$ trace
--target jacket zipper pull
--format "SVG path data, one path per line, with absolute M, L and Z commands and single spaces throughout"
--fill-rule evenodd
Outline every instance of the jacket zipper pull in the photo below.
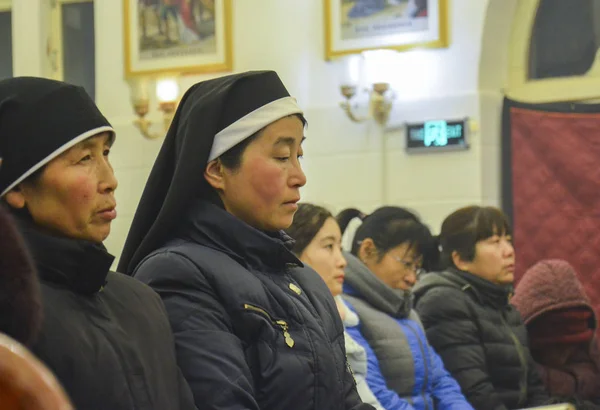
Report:
M 292 348 L 293 347 L 295 343 L 293 339 L 288 331 L 288 323 L 282 320 L 278 320 L 276 323 L 281 327 L 285 341 L 286 345 L 290 348 Z

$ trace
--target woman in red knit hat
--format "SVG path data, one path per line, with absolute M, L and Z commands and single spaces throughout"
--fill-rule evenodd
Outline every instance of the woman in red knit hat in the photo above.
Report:
M 600 409 L 600 356 L 594 334 L 596 326 L 596 315 L 584 290 L 576 275 L 574 268 L 568 262 L 561 260 L 545 260 L 537 263 L 526 272 L 516 288 L 511 302 L 521 313 L 529 335 L 531 352 L 539 367 L 540 373 L 549 392 L 552 396 L 583 404 L 580 408 L 591 409 Z

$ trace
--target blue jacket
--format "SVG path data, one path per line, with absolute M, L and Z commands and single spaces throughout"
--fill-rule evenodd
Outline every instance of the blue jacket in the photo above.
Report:
M 346 326 L 346 332 L 365 349 L 367 356 L 367 384 L 383 408 L 390 410 L 469 410 L 473 409 L 462 394 L 459 386 L 446 370 L 440 358 L 428 342 L 417 314 L 412 308 L 412 299 L 409 293 L 391 289 L 377 278 L 362 262 L 352 255 L 347 254 L 346 282 L 344 288 L 344 299 L 349 307 L 358 315 L 360 322 L 355 326 Z

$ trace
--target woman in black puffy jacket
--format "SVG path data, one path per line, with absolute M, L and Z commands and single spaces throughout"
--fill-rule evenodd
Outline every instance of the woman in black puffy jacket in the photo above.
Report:
M 490 207 L 471 206 L 456 211 L 444 220 L 439 238 L 442 251 L 442 261 L 448 268 L 444 271 L 425 275 L 415 287 L 416 308 L 423 322 L 428 339 L 442 358 L 447 369 L 459 383 L 465 395 L 476 410 L 506 410 L 538 406 L 547 402 L 548 398 L 531 356 L 528 344 L 527 333 L 519 313 L 509 302 L 512 291 L 515 257 L 509 224 L 505 216 L 500 210 Z

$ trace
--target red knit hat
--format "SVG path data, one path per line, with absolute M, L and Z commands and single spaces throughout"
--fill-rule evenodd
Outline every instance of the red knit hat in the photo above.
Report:
M 594 314 L 593 308 L 582 285 L 578 279 L 574 268 L 567 262 L 563 260 L 542 260 L 529 269 L 523 276 L 515 289 L 514 295 L 511 299 L 511 303 L 518 309 L 522 316 L 524 323 L 528 325 L 539 317 L 552 311 L 576 308 L 586 308 Z

